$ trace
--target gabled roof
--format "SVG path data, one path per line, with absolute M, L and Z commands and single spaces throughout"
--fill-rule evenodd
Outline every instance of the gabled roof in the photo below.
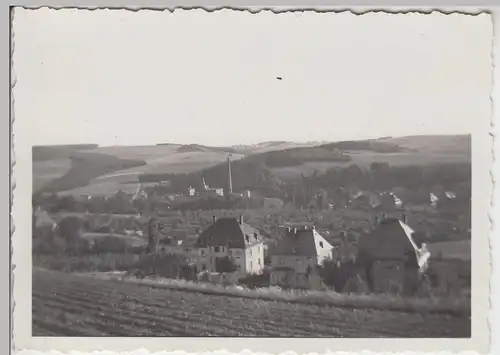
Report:
M 415 242 L 413 238 L 415 232 L 412 228 L 402 221 L 394 218 L 388 218 L 379 222 L 379 225 L 370 233 L 362 236 L 358 242 L 358 249 L 373 259 L 406 259 L 408 255 L 406 253 L 410 251 L 415 253 L 417 265 L 422 268 L 430 255 L 426 248 L 420 248 Z
M 229 248 L 243 248 L 262 242 L 262 239 L 257 229 L 245 223 L 241 223 L 235 218 L 219 218 L 211 225 L 201 233 L 196 243 L 196 247 L 219 246 L 225 246 Z
M 331 249 L 334 247 L 324 239 L 315 229 L 309 228 L 301 228 L 296 230 L 291 228 L 281 239 L 273 250 L 272 255 L 290 255 L 299 256 L 318 257 L 320 249 Z
M 53 227 L 56 223 L 49 215 L 46 211 L 39 209 L 35 211 L 35 216 L 36 222 L 35 227 L 38 228 L 49 227 Z

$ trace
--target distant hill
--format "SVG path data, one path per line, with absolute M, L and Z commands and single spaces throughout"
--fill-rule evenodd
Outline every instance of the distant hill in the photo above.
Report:
M 368 169 L 373 162 L 383 162 L 395 166 L 471 162 L 471 136 L 463 136 L 433 136 L 387 137 L 369 140 L 335 142 L 323 144 L 319 142 L 297 143 L 281 141 L 264 142 L 253 145 L 246 145 L 227 147 L 212 147 L 195 144 L 182 145 L 178 144 L 164 144 L 148 146 L 123 146 L 101 147 L 94 145 L 86 145 L 39 147 L 33 147 L 33 182 L 35 191 L 63 191 L 89 194 L 109 192 L 111 195 L 121 189 L 129 191 L 136 189 L 138 183 L 174 180 L 179 183 L 173 185 L 183 187 L 190 184 L 197 187 L 203 176 L 211 186 L 227 187 L 227 158 L 231 154 L 234 189 L 259 187 L 265 190 L 272 190 L 281 183 L 297 179 L 298 177 L 324 173 L 332 168 L 356 165 L 362 169 Z
M 343 168 L 356 165 L 358 170 L 370 170 L 373 162 L 385 163 L 396 167 L 412 166 L 411 173 L 416 176 L 415 167 L 448 164 L 470 164 L 470 155 L 464 154 L 467 150 L 467 139 L 443 136 L 436 139 L 432 151 L 426 145 L 428 141 L 428 137 L 406 137 L 401 141 L 408 146 L 398 145 L 392 137 L 389 141 L 370 140 L 339 142 L 310 147 L 293 148 L 249 155 L 232 163 L 232 174 L 233 186 L 234 190 L 253 189 L 258 189 L 262 192 L 270 195 L 279 190 L 280 185 L 305 177 L 320 175 L 334 168 Z M 227 188 L 228 183 L 227 162 L 221 164 L 194 172 L 181 174 L 147 174 L 140 176 L 140 180 L 146 182 L 170 180 L 174 189 L 182 192 L 189 186 L 201 188 L 202 177 L 212 186 Z M 331 177 L 340 182 L 355 178 L 357 172 L 356 168 L 353 176 L 348 174 L 349 170 L 339 176 Z M 407 180 L 405 168 L 397 172 Z M 460 142 L 460 146 L 454 146 L 447 141 Z M 318 180 L 318 184 L 325 184 L 323 180 Z M 387 182 L 392 181 L 386 177 Z M 417 180 L 409 178 L 412 182 Z
M 198 152 L 221 152 L 232 153 L 236 153 L 236 150 L 229 147 L 212 147 L 196 144 L 190 144 L 188 145 L 183 145 L 177 148 L 177 152 L 181 153 Z
M 301 143 L 285 141 L 268 141 L 250 145 L 235 145 L 230 148 L 236 152 L 244 155 L 263 153 L 271 151 L 289 149 L 294 148 L 307 147 L 311 147 L 318 146 L 326 142 L 311 142 Z
M 418 136 L 394 137 L 383 138 L 378 140 L 380 142 L 395 144 L 401 147 L 418 151 L 422 153 L 437 154 L 461 155 L 466 157 L 470 157 L 471 151 L 471 135 L 420 135 Z
M 32 161 L 45 161 L 49 160 L 69 158 L 75 153 L 79 151 L 95 149 L 99 146 L 95 144 L 79 144 L 77 145 L 70 145 L 48 146 L 34 146 L 32 149 Z

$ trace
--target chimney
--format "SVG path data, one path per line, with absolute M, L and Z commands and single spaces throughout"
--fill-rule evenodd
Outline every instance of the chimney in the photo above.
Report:
M 242 225 L 243 225 L 243 217 L 241 214 L 239 217 L 239 224 Z
M 231 193 L 233 192 L 232 183 L 231 167 L 231 163 L 230 159 L 231 155 L 229 155 L 228 158 L 228 182 L 229 192 Z
M 216 223 L 217 218 L 215 217 L 217 216 L 213 216 L 213 223 Z
M 407 217 L 406 213 L 403 213 L 402 216 L 402 222 L 406 224 L 407 224 Z

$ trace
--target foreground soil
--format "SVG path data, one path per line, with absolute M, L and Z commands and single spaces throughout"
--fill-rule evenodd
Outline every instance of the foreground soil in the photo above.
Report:
M 363 309 L 353 309 L 288 303 L 281 301 L 267 301 L 217 295 L 207 295 L 194 292 L 169 290 L 117 281 L 99 280 L 70 274 L 33 270 L 33 336 L 142 336 L 146 337 L 165 336 L 207 336 L 240 337 L 250 336 L 273 337 L 414 337 L 422 338 L 441 337 L 471 337 L 471 319 L 439 314 L 425 314 Z

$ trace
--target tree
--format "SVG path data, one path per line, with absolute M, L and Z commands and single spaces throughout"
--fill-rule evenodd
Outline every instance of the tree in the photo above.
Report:
M 216 271 L 220 273 L 229 273 L 233 272 L 237 270 L 237 267 L 233 260 L 230 257 L 226 256 L 227 257 L 216 258 Z
M 70 216 L 62 219 L 59 224 L 59 232 L 62 237 L 68 241 L 76 239 L 81 237 L 82 232 L 83 222 L 80 218 L 74 216 Z
M 320 270 L 320 275 L 326 285 L 333 286 L 337 292 L 341 292 L 348 281 L 348 280 L 357 275 L 357 269 L 355 263 L 351 260 L 346 261 L 342 262 L 337 262 L 333 260 L 326 260 L 323 264 Z
M 370 169 L 372 171 L 378 171 L 389 170 L 390 166 L 389 163 L 385 162 L 373 162 L 372 164 L 371 162 Z
M 73 216 L 69 216 L 61 220 L 58 225 L 58 232 L 64 241 L 66 246 L 66 253 L 73 254 L 87 251 L 89 247 L 89 243 L 82 237 L 83 227 L 83 222 L 80 218 Z

